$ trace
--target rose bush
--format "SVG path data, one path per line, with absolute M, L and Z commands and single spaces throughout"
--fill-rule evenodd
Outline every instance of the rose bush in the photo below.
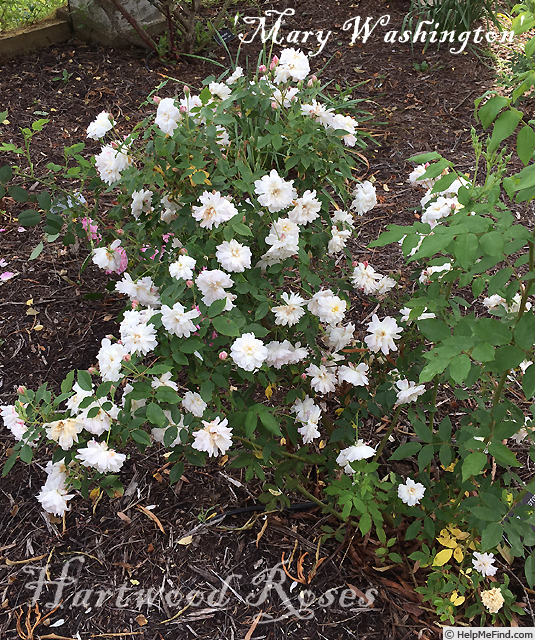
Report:
M 427 586 L 420 589 L 444 620 L 490 615 L 504 621 L 522 611 L 509 588 L 507 571 L 489 591 L 487 578 L 495 576 L 494 556 L 499 550 L 506 560 L 524 555 L 527 583 L 535 583 L 535 556 L 525 549 L 535 543 L 532 510 L 520 502 L 531 489 L 513 469 L 521 465 L 512 449 L 519 443 L 533 459 L 532 416 L 526 405 L 535 392 L 535 366 L 532 362 L 535 318 L 529 301 L 535 276 L 533 233 L 515 219 L 506 200 L 527 201 L 535 196 L 532 163 L 535 133 L 506 98 L 493 97 L 477 106 L 481 125 L 494 128 L 485 145 L 473 134 L 477 163 L 473 177 L 457 174 L 452 163 L 434 153 L 419 157 L 409 181 L 423 191 L 420 221 L 411 226 L 389 228 L 373 245 L 382 246 L 398 241 L 407 266 L 402 275 L 380 274 L 367 262 L 353 261 L 349 239 L 359 231 L 360 220 L 378 204 L 373 183 L 354 179 L 365 142 L 348 110 L 357 106 L 345 93 L 328 99 L 302 53 L 288 49 L 248 80 L 238 67 L 226 78 L 208 78 L 198 96 L 186 88 L 182 99 L 151 97 L 154 112 L 125 139 L 112 140 L 90 161 L 81 156 L 82 146 L 68 148 L 65 167 L 49 166 L 50 171 L 80 180 L 73 193 L 54 186 L 37 196 L 39 207 L 48 211 L 46 232 L 57 231 L 67 244 L 79 236 L 89 243 L 93 262 L 113 276 L 113 287 L 128 299 L 116 335 L 102 339 L 97 367 L 69 374 L 56 398 L 44 386 L 36 391 L 21 389 L 17 404 L 1 408 L 5 424 L 18 441 L 3 471 L 7 473 L 19 457 L 29 463 L 37 446 L 55 449 L 38 499 L 48 513 L 64 515 L 77 492 L 87 496 L 93 481 L 114 494 L 121 491 L 120 474 L 129 441 L 143 451 L 157 441 L 167 449 L 171 483 L 180 479 L 186 464 L 204 465 L 210 457 L 227 456 L 227 464 L 265 482 L 259 499 L 270 507 L 289 504 L 290 492 L 299 492 L 363 534 L 374 533 L 379 561 L 402 563 L 399 528 L 409 518 L 404 537 L 418 548 L 408 557 L 427 572 Z M 521 126 L 516 145 L 526 169 L 507 178 L 506 141 Z M 104 113 L 88 126 L 88 136 L 99 139 L 113 132 L 113 117 Z M 28 148 L 5 148 L 29 159 L 30 174 L 17 167 L 16 177 L 36 179 Z M 307 479 L 312 465 L 323 483 L 323 501 Z M 360 435 L 363 426 L 382 426 L 368 443 Z M 399 460 L 410 461 L 413 477 L 395 472 Z M 21 213 L 22 224 L 36 223 L 36 210 Z M 10 193 L 23 199 L 21 186 L 11 185 Z M 13 171 L 1 170 L 0 177 L 7 184 Z M 326 533 L 340 537 L 344 531 L 326 528 Z

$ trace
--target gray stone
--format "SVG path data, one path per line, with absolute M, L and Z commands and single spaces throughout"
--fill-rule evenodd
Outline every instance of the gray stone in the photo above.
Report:
M 107 46 L 122 47 L 134 44 L 146 46 L 131 24 L 121 15 L 109 0 L 70 0 L 71 18 L 74 32 L 77 37 L 84 40 Z M 147 0 L 120 0 L 122 5 L 141 27 L 148 31 L 151 36 L 156 36 L 165 30 L 166 22 L 162 14 Z

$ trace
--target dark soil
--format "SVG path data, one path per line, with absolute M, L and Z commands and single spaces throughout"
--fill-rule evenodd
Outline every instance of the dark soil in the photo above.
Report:
M 214 462 L 209 468 L 187 468 L 179 484 L 170 487 L 163 451 L 151 448 L 146 456 L 133 451 L 121 475 L 127 489 L 124 498 L 93 497 L 92 501 L 75 500 L 64 522 L 45 518 L 35 498 L 44 474 L 38 463 L 29 468 L 19 463 L 0 485 L 1 550 L 4 564 L 0 569 L 0 638 L 112 638 L 244 640 L 261 639 L 428 639 L 441 637 L 436 617 L 413 588 L 426 580 L 422 569 L 413 575 L 378 565 L 373 553 L 378 542 L 348 529 L 342 537 L 319 545 L 323 525 L 338 526 L 317 510 L 271 514 L 245 512 L 219 520 L 210 516 L 256 504 L 257 486 Z M 399 28 L 408 3 L 350 2 L 346 0 L 298 0 L 275 4 L 279 11 L 290 5 L 297 10 L 284 29 L 322 29 L 334 31 L 322 55 L 311 59 L 316 73 L 329 61 L 320 77 L 345 85 L 357 85 L 352 97 L 365 98 L 375 124 L 369 129 L 381 146 L 366 153 L 369 169 L 361 165 L 360 179 L 376 178 L 380 203 L 362 229 L 354 247 L 356 258 L 369 258 L 381 272 L 399 268 L 398 253 L 375 253 L 365 248 L 388 223 L 410 224 L 418 197 L 407 185 L 408 156 L 433 149 L 456 161 L 459 169 L 469 171 L 473 161 L 469 136 L 474 99 L 492 87 L 494 78 L 488 61 L 471 53 L 452 55 L 445 50 L 421 52 L 383 42 L 385 27 L 378 27 L 367 43 L 350 46 L 350 34 L 341 27 L 350 17 L 391 15 L 390 29 Z M 45 381 L 55 390 L 69 370 L 93 365 L 102 337 L 115 331 L 114 317 L 123 304 L 111 295 L 94 299 L 108 281 L 96 267 L 84 264 L 88 253 L 67 251 L 50 243 L 35 261 L 28 258 L 41 238 L 41 229 L 19 231 L 16 204 L 5 197 L 0 204 L 0 253 L 16 276 L 0 285 L 0 402 L 13 403 L 18 384 L 35 388 Z M 102 109 L 110 110 L 126 131 L 152 109 L 139 106 L 166 76 L 198 88 L 203 77 L 220 70 L 209 62 L 196 60 L 166 67 L 142 51 L 105 49 L 74 41 L 3 63 L 0 78 L 1 108 L 9 110 L 9 124 L 0 125 L 2 140 L 20 142 L 19 128 L 48 113 L 51 121 L 33 143 L 38 172 L 48 162 L 61 160 L 62 146 L 84 140 L 87 125 Z M 528 605 L 521 566 L 513 565 L 511 588 Z M 243 45 L 240 61 L 256 64 L 258 44 Z M 241 8 L 246 15 L 261 15 L 270 5 Z M 13 441 L 5 431 L 0 436 L 3 458 Z M 394 548 L 407 556 L 413 550 L 407 542 Z M 222 48 L 211 53 L 218 62 L 227 59 Z M 160 95 L 173 95 L 177 86 L 170 82 Z M 293 581 L 280 567 L 284 557 L 289 575 L 300 579 Z M 430 67 L 424 72 L 415 70 L 425 60 Z M 535 625 L 529 614 L 519 624 Z M 38 608 L 31 605 L 32 596 L 38 597 Z

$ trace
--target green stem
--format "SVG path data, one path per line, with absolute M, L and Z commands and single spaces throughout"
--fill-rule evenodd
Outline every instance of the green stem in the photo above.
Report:
M 329 505 L 323 502 L 317 498 L 306 489 L 299 483 L 295 487 L 300 493 L 310 501 L 315 503 L 325 511 L 332 515 L 343 522 L 347 522 L 338 511 Z M 350 522 L 356 526 L 357 526 L 355 522 Z
M 382 452 L 398 421 L 401 409 L 401 405 L 398 405 L 396 408 L 389 427 L 384 436 L 379 446 L 373 459 L 373 462 L 377 462 Z

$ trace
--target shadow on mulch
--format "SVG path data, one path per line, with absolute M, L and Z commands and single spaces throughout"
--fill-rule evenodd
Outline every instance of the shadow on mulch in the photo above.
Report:
M 425 576 L 379 566 L 373 552 L 379 542 L 349 530 L 319 545 L 324 526 L 338 526 L 318 511 L 271 513 L 246 512 L 219 520 L 224 512 L 256 504 L 257 485 L 245 482 L 240 472 L 215 463 L 206 468 L 188 467 L 178 485 L 170 487 L 163 450 L 152 448 L 145 456 L 133 449 L 121 474 L 127 489 L 123 498 L 94 497 L 92 501 L 74 500 L 64 522 L 45 518 L 35 498 L 44 477 L 45 451 L 30 469 L 18 464 L 1 484 L 0 547 L 5 564 L 0 568 L 0 637 L 9 640 L 28 636 L 27 623 L 35 629 L 29 638 L 118 637 L 156 640 L 200 638 L 214 640 L 270 639 L 322 640 L 439 638 L 436 618 L 413 589 Z M 471 53 L 454 56 L 445 51 L 411 52 L 409 46 L 384 43 L 384 32 L 375 32 L 367 43 L 350 46 L 350 34 L 341 27 L 350 16 L 379 16 L 388 12 L 399 29 L 407 3 L 385 4 L 311 0 L 295 0 L 296 16 L 283 28 L 333 30 L 323 54 L 311 59 L 315 71 L 329 61 L 321 79 L 358 85 L 352 96 L 369 100 L 374 135 L 381 146 L 367 153 L 369 168 L 361 164 L 359 177 L 376 179 L 380 204 L 363 224 L 352 248 L 357 259 L 369 259 L 383 272 L 400 268 L 399 253 L 369 250 L 366 245 L 389 223 L 410 224 L 418 196 L 407 187 L 408 156 L 434 149 L 455 160 L 462 171 L 473 165 L 469 133 L 474 99 L 492 86 L 493 72 Z M 40 238 L 40 230 L 18 231 L 15 204 L 5 197 L 1 205 L 0 253 L 16 276 L 0 285 L 0 400 L 13 403 L 18 384 L 35 388 L 45 381 L 55 390 L 69 370 L 93 365 L 102 337 L 116 330 L 114 319 L 123 302 L 111 295 L 98 300 L 87 298 L 103 289 L 107 279 L 93 264 L 79 272 L 87 254 L 72 254 L 53 243 L 34 261 L 27 260 Z M 0 78 L 0 92 L 11 123 L 2 127 L 3 138 L 19 140 L 18 126 L 29 126 L 38 116 L 52 119 L 34 142 L 38 173 L 47 162 L 60 160 L 63 145 L 84 140 L 86 125 L 103 109 L 110 110 L 125 132 L 152 110 L 138 106 L 165 77 L 174 77 L 196 89 L 204 77 L 220 70 L 209 62 L 195 61 L 168 68 L 139 52 L 103 49 L 74 41 L 5 63 Z M 256 63 L 257 43 L 243 47 L 241 59 Z M 12 441 L 4 432 L 1 437 L 2 456 L 6 455 Z M 403 541 L 393 548 L 406 556 L 414 549 Z M 161 91 L 162 97 L 179 92 L 172 82 Z M 424 73 L 414 70 L 425 58 L 430 68 Z M 261 8 L 244 7 L 246 15 L 260 15 Z M 520 601 L 527 593 L 512 580 Z M 226 61 L 224 51 L 213 52 L 216 61 Z M 99 147 L 88 140 L 89 152 Z

